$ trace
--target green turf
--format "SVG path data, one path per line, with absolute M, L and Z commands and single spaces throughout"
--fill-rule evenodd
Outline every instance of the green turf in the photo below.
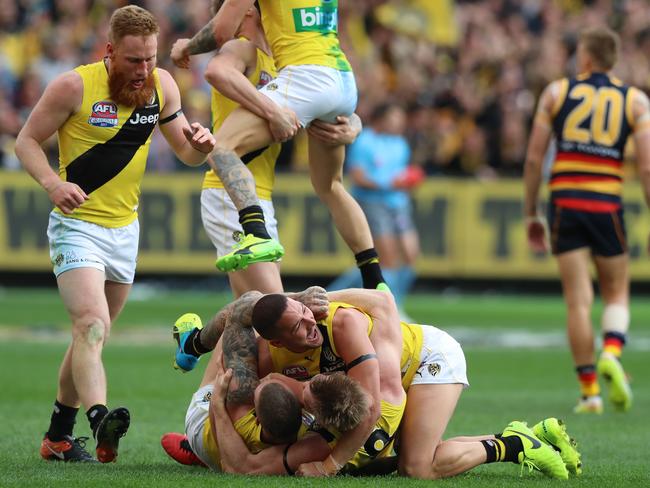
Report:
M 0 419 L 0 486 L 203 486 L 209 483 L 225 486 L 249 486 L 252 478 L 215 475 L 198 468 L 187 468 L 173 463 L 160 448 L 159 440 L 164 431 L 181 430 L 187 403 L 199 380 L 200 371 L 182 375 L 171 368 L 173 346 L 108 344 L 104 356 L 108 375 L 110 405 L 127 405 L 132 412 L 132 427 L 122 444 L 118 461 L 115 465 L 85 466 L 52 464 L 39 460 L 38 445 L 48 422 L 55 391 L 57 367 L 65 349 L 64 343 L 36 343 L 13 341 L 0 343 Z M 583 454 L 584 475 L 563 484 L 569 486 L 649 486 L 647 444 L 650 434 L 647 413 L 650 409 L 650 388 L 646 383 L 647 351 L 629 350 L 624 363 L 634 378 L 635 404 L 629 413 L 618 414 L 608 409 L 603 416 L 581 417 L 570 412 L 577 395 L 568 349 L 517 350 L 466 349 L 471 387 L 463 395 L 447 432 L 448 436 L 498 432 L 508 421 L 518 418 L 532 422 L 546 416 L 559 416 L 567 421 L 570 433 L 578 439 Z M 450 300 L 421 297 L 408 303 L 408 311 L 423 321 L 454 325 L 501 327 L 523 327 L 545 323 L 544 318 L 557 317 L 559 329 L 563 320 L 561 301 L 557 298 L 488 297 L 470 296 Z M 121 320 L 121 326 L 151 324 L 159 325 L 178 312 L 193 308 L 208 313 L 217 301 L 211 297 L 182 294 L 175 300 L 171 294 L 155 301 L 129 302 Z M 534 486 L 555 486 L 561 482 L 549 480 L 536 473 L 520 478 L 519 466 L 508 464 L 480 466 L 470 473 L 440 482 L 447 486 L 490 487 L 525 483 Z M 53 309 L 60 307 L 55 294 L 43 292 L 39 294 L 10 291 L 0 299 L 3 321 L 10 315 L 12 325 L 30 325 L 49 318 L 40 308 L 49 303 L 52 323 L 58 323 Z M 428 486 L 432 483 L 392 478 L 383 479 L 300 480 L 277 478 L 264 478 L 265 486 L 396 486 Z M 88 435 L 87 420 L 79 415 L 76 435 Z M 648 307 L 633 308 L 633 316 L 643 317 Z M 638 326 L 647 328 L 650 321 L 645 320 Z

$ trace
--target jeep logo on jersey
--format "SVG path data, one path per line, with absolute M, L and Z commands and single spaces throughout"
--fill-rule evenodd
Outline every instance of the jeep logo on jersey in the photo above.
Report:
M 115 127 L 118 123 L 118 111 L 116 103 L 105 101 L 101 101 L 93 104 L 92 108 L 92 112 L 88 120 L 88 124 L 98 127 Z
M 143 115 L 136 112 L 134 117 L 128 120 L 129 123 L 134 125 L 145 124 L 156 124 L 159 118 L 159 113 L 148 115 Z
M 309 32 L 332 33 L 336 33 L 338 25 L 338 16 L 337 1 L 326 2 L 320 7 L 297 8 L 292 10 L 295 28 L 296 32 Z

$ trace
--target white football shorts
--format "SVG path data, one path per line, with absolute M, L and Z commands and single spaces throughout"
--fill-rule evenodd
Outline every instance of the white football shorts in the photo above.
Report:
M 420 365 L 412 380 L 410 385 L 423 384 L 462 384 L 465 388 L 469 386 L 466 370 L 466 360 L 460 344 L 446 332 L 433 326 L 421 325 L 423 332 L 423 345 L 420 358 Z
M 221 466 L 214 462 L 210 457 L 203 444 L 203 435 L 204 427 L 209 415 L 209 411 L 210 397 L 214 389 L 214 385 L 209 384 L 202 387 L 194 393 L 187 410 L 185 422 L 185 431 L 189 444 L 193 451 L 207 466 L 216 471 L 221 471 Z
M 56 277 L 66 271 L 77 268 L 85 268 L 90 267 L 103 271 L 107 280 L 125 284 L 133 283 L 136 266 L 139 237 L 139 223 L 137 219 L 125 226 L 116 228 L 111 228 L 74 218 L 67 217 L 53 211 L 50 214 L 47 232 L 49 243 L 50 255 L 54 273 Z
M 307 127 L 315 118 L 333 123 L 338 115 L 350 116 L 356 109 L 358 94 L 354 74 L 350 71 L 340 71 L 333 68 L 316 65 L 291 65 L 280 70 L 277 77 L 262 87 L 260 91 L 280 106 L 293 110 L 302 126 Z
M 201 190 L 201 218 L 207 234 L 217 251 L 217 256 L 222 256 L 230 252 L 234 246 L 243 235 L 243 230 L 239 221 L 239 213 L 225 189 L 210 188 Z M 279 242 L 276 218 L 272 201 L 266 200 L 259 200 L 263 211 L 267 230 L 270 236 Z

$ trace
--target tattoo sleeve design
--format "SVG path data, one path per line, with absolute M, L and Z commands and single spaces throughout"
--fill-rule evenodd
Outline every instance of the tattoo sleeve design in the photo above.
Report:
M 257 291 L 251 291 L 244 294 L 238 299 L 220 310 L 205 327 L 200 336 L 202 345 L 211 350 L 215 348 L 218 341 L 224 332 L 227 324 L 231 324 L 237 327 L 252 327 L 252 313 L 253 307 L 262 294 Z
M 255 189 L 255 181 L 250 171 L 241 160 L 233 151 L 216 148 L 213 154 L 215 164 L 213 167 L 228 193 L 237 209 L 241 210 L 252 205 L 258 205 L 259 203 Z
M 232 369 L 233 373 L 229 391 L 227 397 L 227 402 L 234 404 L 253 404 L 253 393 L 259 382 L 257 370 L 257 345 L 254 330 L 249 327 L 229 326 L 225 330 L 223 336 L 223 352 L 225 367 Z
M 216 50 L 218 48 L 213 31 L 214 17 L 210 22 L 203 27 L 198 33 L 194 35 L 187 45 L 187 50 L 190 55 L 196 55 Z

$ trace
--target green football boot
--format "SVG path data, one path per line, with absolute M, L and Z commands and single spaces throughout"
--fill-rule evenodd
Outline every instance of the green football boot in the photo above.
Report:
M 175 358 L 173 367 L 184 372 L 188 372 L 195 368 L 199 358 L 193 355 L 184 352 L 185 344 L 191 332 L 195 329 L 202 329 L 203 327 L 200 317 L 196 314 L 192 313 L 185 313 L 175 321 L 172 331 L 173 337 L 178 346 L 175 353 Z
M 616 410 L 623 411 L 628 411 L 632 404 L 632 393 L 627 376 L 619 360 L 614 355 L 606 353 L 602 353 L 597 364 L 597 372 L 604 379 L 609 391 L 609 399 Z
M 527 425 L 525 422 L 517 421 L 512 421 L 504 430 L 502 434 L 502 438 L 513 436 L 517 436 L 522 441 L 523 449 L 518 455 L 518 463 L 524 467 L 528 467 L 530 472 L 534 469 L 539 471 L 549 477 L 560 479 L 568 479 L 568 471 L 559 453 L 555 451 L 552 447 L 540 440 Z
M 269 262 L 278 261 L 284 254 L 284 249 L 280 243 L 271 238 L 267 239 L 257 237 L 251 234 L 247 234 L 243 239 L 234 246 L 231 252 L 217 259 L 216 266 L 220 271 L 227 272 L 246 269 L 251 264 L 261 262 Z
M 575 475 L 580 475 L 582 471 L 581 455 L 578 451 L 576 441 L 570 437 L 566 431 L 566 427 L 563 421 L 552 417 L 543 420 L 532 427 L 532 430 L 536 437 L 552 447 L 559 452 L 562 459 L 569 472 Z

